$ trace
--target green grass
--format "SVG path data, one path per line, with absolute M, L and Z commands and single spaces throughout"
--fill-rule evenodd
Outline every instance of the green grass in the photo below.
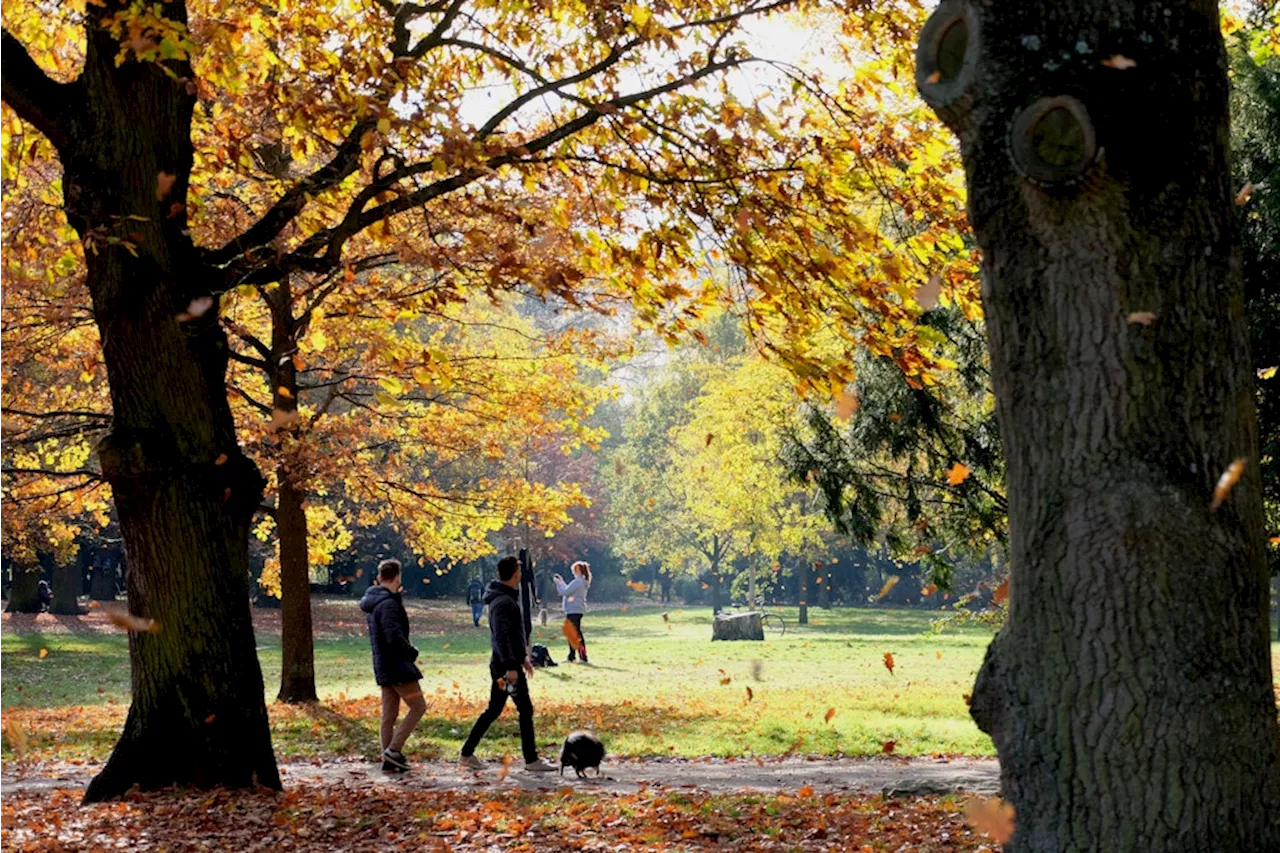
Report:
M 541 741 L 553 742 L 581 725 L 605 732 L 612 753 L 626 755 L 723 756 L 801 754 L 879 754 L 885 741 L 894 740 L 898 754 L 958 753 L 991 754 L 991 744 L 969 720 L 964 701 L 990 635 L 976 629 L 940 637 L 924 636 L 930 615 L 916 611 L 813 610 L 811 626 L 796 626 L 794 610 L 781 610 L 792 626 L 785 636 L 761 642 L 711 643 L 709 609 L 671 610 L 669 627 L 652 607 L 592 613 L 584 624 L 593 664 L 540 670 L 532 683 Z M 15 711 L 32 738 L 33 753 L 101 759 L 109 748 L 129 697 L 127 641 L 115 634 L 9 634 L 0 643 L 3 665 L 2 708 Z M 317 677 L 322 706 L 302 709 L 271 705 L 277 750 L 294 757 L 373 753 L 377 708 L 363 626 L 353 612 L 347 635 L 316 640 Z M 430 708 L 413 741 L 418 753 L 453 754 L 487 695 L 488 631 L 483 627 L 433 631 L 432 609 L 414 613 L 413 627 Z M 279 636 L 258 635 L 268 701 L 272 701 L 280 672 Z M 509 711 L 495 728 L 489 751 L 511 751 L 516 743 L 515 711 Z M 561 661 L 566 649 L 555 622 L 536 631 Z M 884 652 L 895 655 L 895 673 L 884 668 Z

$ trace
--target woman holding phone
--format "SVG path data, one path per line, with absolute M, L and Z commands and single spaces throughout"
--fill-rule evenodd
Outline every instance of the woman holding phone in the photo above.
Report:
M 590 565 L 584 561 L 578 561 L 572 564 L 573 580 L 566 583 L 558 573 L 554 577 L 557 593 L 561 595 L 566 621 L 563 629 L 570 646 L 568 660 L 572 663 L 578 655 L 584 664 L 588 662 L 586 647 L 581 628 L 582 618 L 586 611 L 586 597 L 590 582 Z

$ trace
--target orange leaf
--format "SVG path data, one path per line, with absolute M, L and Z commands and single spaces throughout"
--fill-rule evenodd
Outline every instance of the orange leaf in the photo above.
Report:
M 896 740 L 888 740 L 882 743 L 882 752 L 886 754 L 890 754 L 894 753 L 896 746 Z
M 11 715 L 3 720 L 3 727 L 11 749 L 18 758 L 22 758 L 28 750 L 28 738 L 24 729 Z
M 753 700 L 754 696 L 753 690 L 750 686 L 746 686 L 746 691 L 747 701 L 749 702 Z
M 224 453 L 218 455 L 214 462 L 214 466 L 220 466 L 224 464 L 228 461 L 228 455 Z
M 993 601 L 998 605 L 1004 604 L 1008 600 L 1009 590 L 1009 579 L 1005 578 L 993 592 Z
M 833 707 L 827 710 L 824 717 L 824 721 L 829 724 L 836 714 L 836 709 Z
M 942 283 L 942 277 L 940 273 L 934 272 L 926 283 L 918 288 L 915 294 L 915 299 L 922 309 L 927 311 L 933 308 L 938 304 Z
M 797 791 L 797 796 L 801 798 L 808 798 L 814 796 L 814 790 L 810 785 L 806 785 Z
M 894 673 L 895 664 L 895 660 L 892 652 L 885 652 L 883 656 L 883 663 L 886 669 L 892 674 Z
M 279 386 L 276 390 L 278 395 L 287 399 L 293 399 L 294 395 L 290 389 L 284 386 Z
M 979 799 L 971 801 L 966 808 L 966 822 L 975 829 L 991 838 L 995 842 L 1001 844 L 1008 842 L 1013 835 L 1015 826 L 1014 821 L 1015 811 L 1012 805 L 997 797 L 990 799 Z
M 883 599 L 896 585 L 899 581 L 899 576 L 895 575 L 891 575 L 886 581 L 882 587 L 878 595 L 878 599 Z
M 1234 199 L 1235 206 L 1244 206 L 1249 200 L 1255 188 L 1252 182 L 1246 182 L 1241 188 Z
M 941 71 L 936 70 L 926 77 L 925 82 L 929 84 L 934 84 L 938 83 L 941 79 Z
M 952 486 L 956 486 L 962 483 L 968 478 L 971 473 L 971 469 L 962 463 L 957 462 L 947 471 L 948 483 Z
M 212 724 L 216 718 L 216 714 L 210 713 L 204 720 L 204 724 Z
M 962 699 L 968 707 L 971 703 L 971 695 L 967 693 L 962 694 Z
M 157 173 L 156 186 L 156 196 L 158 201 L 164 199 L 169 195 L 176 180 L 177 176 L 173 174 L 162 171 Z
M 721 685 L 726 685 L 731 684 L 732 678 L 727 676 L 719 680 Z
M 836 416 L 839 421 L 848 421 L 856 412 L 861 404 L 858 396 L 856 390 L 846 389 L 838 399 L 836 407 Z
M 1101 64 L 1109 68 L 1117 70 L 1126 70 L 1136 67 L 1137 63 L 1133 60 L 1120 54 L 1116 54 L 1107 59 L 1102 60 Z
M 49 653 L 47 648 L 41 648 L 39 651 L 39 659 L 43 659 L 47 657 Z
M 1225 500 L 1244 472 L 1246 460 L 1243 456 L 1231 462 L 1219 479 L 1214 491 L 1213 498 L 1210 507 L 1211 512 L 1217 510 Z
M 122 609 L 110 609 L 107 614 L 109 620 L 118 627 L 127 631 L 141 633 L 158 633 L 161 629 L 159 623 L 152 619 L 136 616 Z

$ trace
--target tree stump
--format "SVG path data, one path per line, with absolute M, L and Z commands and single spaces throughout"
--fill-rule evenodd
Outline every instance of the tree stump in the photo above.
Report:
M 732 614 L 720 614 L 715 617 L 713 624 L 713 640 L 753 640 L 764 641 L 762 614 L 758 612 Z

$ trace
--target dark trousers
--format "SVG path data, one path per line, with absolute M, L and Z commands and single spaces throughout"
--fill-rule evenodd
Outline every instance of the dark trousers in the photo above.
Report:
M 484 606 L 483 602 L 473 602 L 471 605 L 474 625 L 478 626 L 481 617 L 483 613 Z
M 512 698 L 519 715 L 519 726 L 523 756 L 526 763 L 536 761 L 538 756 L 534 732 L 533 717 L 534 711 L 525 675 L 521 673 L 516 684 L 516 690 Z M 488 706 L 476 721 L 461 751 L 463 757 L 473 755 L 477 746 L 492 724 L 501 715 L 508 697 L 506 690 L 498 685 L 496 676 L 491 682 L 491 692 Z
M 579 646 L 575 649 L 571 642 L 568 657 L 568 661 L 575 661 L 575 654 L 580 654 L 582 661 L 587 663 L 587 654 L 585 640 L 582 634 L 581 626 L 583 614 L 567 614 L 566 618 L 575 626 L 579 640 Z

